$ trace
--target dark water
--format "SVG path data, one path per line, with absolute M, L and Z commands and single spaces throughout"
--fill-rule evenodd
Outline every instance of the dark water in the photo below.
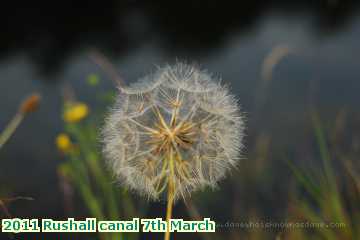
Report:
M 189 1 L 149 3 L 134 1 L 90 4 L 86 7 L 61 4 L 35 6 L 19 8 L 9 8 L 8 13 L 1 17 L 5 26 L 0 38 L 0 129 L 10 120 L 23 97 L 34 91 L 40 92 L 43 100 L 39 112 L 29 115 L 13 137 L 0 152 L 0 176 L 1 188 L 12 195 L 31 196 L 36 199 L 36 204 L 29 202 L 19 202 L 12 206 L 12 211 L 21 216 L 64 217 L 63 203 L 56 174 L 56 166 L 61 160 L 54 144 L 54 138 L 62 129 L 61 115 L 62 89 L 67 84 L 72 84 L 79 100 L 95 104 L 94 96 L 98 90 L 109 90 L 113 88 L 112 82 L 88 57 L 88 51 L 95 48 L 105 53 L 118 69 L 124 80 L 131 82 L 153 70 L 155 66 L 182 60 L 196 63 L 222 77 L 223 81 L 230 84 L 232 90 L 239 98 L 248 120 L 247 148 L 251 149 L 252 140 L 256 134 L 264 132 L 273 136 L 274 151 L 278 151 L 290 145 L 294 147 L 298 141 L 303 141 L 308 125 L 307 119 L 311 109 L 318 108 L 326 119 L 332 119 L 338 111 L 344 108 L 355 114 L 359 114 L 360 66 L 360 16 L 357 1 L 274 1 L 274 5 L 245 1 L 242 6 L 220 4 L 216 1 L 202 1 L 195 3 Z M 262 83 L 260 71 L 264 58 L 278 45 L 286 46 L 294 50 L 276 66 L 273 77 L 265 92 L 259 92 Z M 86 86 L 85 77 L 91 73 L 99 73 L 102 81 L 97 89 Z M 258 196 L 276 202 L 277 195 L 269 188 Z M 281 178 L 283 169 L 277 168 L 274 179 Z M 259 93 L 263 101 L 261 105 L 255 105 Z M 276 214 L 279 203 L 268 214 Z M 283 185 L 279 179 L 278 192 Z

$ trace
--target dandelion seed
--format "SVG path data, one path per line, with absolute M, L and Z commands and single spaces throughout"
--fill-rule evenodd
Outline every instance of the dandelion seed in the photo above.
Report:
M 189 65 L 178 63 L 177 65 L 161 68 L 154 74 L 146 77 L 137 83 L 121 88 L 115 105 L 110 112 L 103 129 L 104 152 L 109 164 L 119 181 L 131 189 L 151 199 L 159 199 L 166 190 L 168 203 L 167 219 L 171 219 L 171 211 L 174 201 L 206 186 L 214 187 L 226 175 L 227 171 L 236 165 L 239 159 L 242 146 L 244 123 L 236 98 L 228 92 L 228 88 L 217 83 L 210 74 Z M 165 239 L 169 238 L 168 232 Z

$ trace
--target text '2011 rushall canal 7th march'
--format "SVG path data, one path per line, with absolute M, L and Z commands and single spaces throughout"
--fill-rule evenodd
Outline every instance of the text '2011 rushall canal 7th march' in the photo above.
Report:
M 160 218 L 150 219 L 146 219 L 134 218 L 128 221 L 99 221 L 95 218 L 87 218 L 84 220 L 76 220 L 73 218 L 69 218 L 65 221 L 61 221 L 50 219 L 27 219 L 13 218 L 11 219 L 2 219 L 1 231 L 4 232 L 14 233 L 31 232 L 141 232 L 166 232 L 169 224 L 169 229 L 172 232 L 215 232 L 215 222 L 210 220 L 210 218 L 205 218 L 199 221 L 189 221 L 181 219 L 170 219 L 169 223 Z

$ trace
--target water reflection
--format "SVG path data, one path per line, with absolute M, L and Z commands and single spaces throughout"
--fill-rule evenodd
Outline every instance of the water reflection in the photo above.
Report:
M 347 26 L 359 7 L 359 2 L 355 0 L 343 1 L 336 0 L 322 1 L 290 1 L 278 0 L 267 3 L 256 1 L 229 1 L 223 2 L 215 0 L 209 1 L 195 1 L 186 0 L 175 3 L 167 1 L 159 1 L 155 3 L 146 1 L 110 1 L 93 4 L 80 2 L 69 4 L 59 2 L 55 4 L 45 3 L 39 5 L 6 7 L 6 11 L 0 16 L 3 32 L 0 41 L 0 59 L 6 59 L 18 53 L 25 53 L 39 68 L 42 73 L 54 73 L 61 71 L 61 67 L 67 59 L 85 48 L 96 47 L 114 56 L 121 57 L 145 43 L 154 41 L 169 52 L 179 55 L 207 55 L 213 50 L 225 45 L 236 34 L 246 33 L 257 29 L 257 24 L 271 11 L 277 12 L 289 19 L 311 19 L 310 23 L 318 33 L 333 33 Z

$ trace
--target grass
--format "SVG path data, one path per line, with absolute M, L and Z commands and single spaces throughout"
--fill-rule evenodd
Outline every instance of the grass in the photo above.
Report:
M 360 223 L 359 205 L 360 199 L 360 176 L 356 164 L 357 154 L 349 150 L 344 152 L 337 148 L 338 138 L 334 132 L 339 132 L 339 121 L 335 120 L 335 126 L 326 127 L 317 113 L 313 112 L 311 116 L 312 130 L 315 146 L 312 150 L 311 155 L 314 162 L 320 163 L 319 168 L 311 169 L 298 167 L 293 161 L 288 161 L 288 167 L 291 171 L 290 179 L 295 179 L 295 185 L 287 184 L 289 188 L 289 195 L 287 201 L 282 205 L 284 213 L 279 221 L 297 223 L 318 223 L 325 224 L 321 227 L 297 228 L 278 228 L 269 232 L 258 229 L 226 229 L 227 233 L 205 234 L 197 235 L 197 238 L 206 239 L 268 239 L 320 239 L 335 240 L 360 239 L 360 231 L 357 227 Z M 72 146 L 71 150 L 65 153 L 65 160 L 59 166 L 59 176 L 72 184 L 77 190 L 91 217 L 108 220 L 127 219 L 145 214 L 138 209 L 146 209 L 145 205 L 140 208 L 134 205 L 129 193 L 113 182 L 113 178 L 106 169 L 99 146 L 98 126 L 102 126 L 100 118 L 104 113 L 101 109 L 99 112 L 93 111 L 84 119 L 78 122 L 64 122 L 64 133 L 70 137 Z M 223 213 L 227 216 L 233 215 L 234 221 L 240 218 L 255 222 L 262 222 L 267 215 L 262 210 L 265 206 L 259 206 L 257 202 L 248 206 L 245 212 L 237 209 L 242 209 L 241 205 L 249 204 L 250 199 L 239 199 L 235 194 L 230 196 L 217 191 L 212 193 L 208 192 L 201 194 L 192 202 L 187 204 L 188 216 L 195 219 L 201 218 L 202 213 L 206 216 L 216 216 L 214 206 L 218 206 L 225 199 L 235 202 L 230 206 L 231 214 Z M 266 134 L 257 134 L 253 149 L 248 150 L 248 157 L 255 161 L 242 163 L 243 176 L 233 175 L 233 185 L 238 186 L 239 182 L 244 181 L 243 185 L 251 185 L 244 190 L 254 192 L 259 185 L 264 183 L 268 184 L 274 176 L 270 173 L 272 146 L 272 137 Z M 99 239 L 138 239 L 139 234 L 99 234 Z M 92 74 L 89 85 L 96 86 L 100 80 Z M 113 99 L 113 94 L 102 94 L 101 101 L 107 101 Z M 205 206 L 210 206 L 211 211 L 205 210 Z M 333 222 L 339 225 L 329 227 Z M 271 188 L 270 184 L 261 188 Z M 68 105 L 64 104 L 64 112 Z M 212 199 L 217 202 L 212 204 Z M 232 191 L 225 189 L 227 193 Z
M 305 197 L 298 191 L 294 193 L 293 200 L 293 204 L 290 214 L 290 219 L 297 221 L 305 221 L 313 223 L 324 223 L 324 227 L 318 227 L 309 229 L 301 228 L 289 233 L 287 239 L 320 239 L 335 240 L 360 239 L 360 230 L 358 227 L 360 222 L 358 205 L 360 193 L 359 189 L 352 186 L 358 186 L 359 180 L 354 171 L 352 174 L 353 168 L 346 165 L 343 159 L 334 159 L 335 155 L 330 151 L 328 140 L 323 126 L 317 114 L 313 112 L 313 120 L 314 132 L 320 157 L 322 161 L 321 168 L 316 171 L 316 174 L 311 174 L 307 171 L 296 167 L 292 164 L 289 164 L 297 180 L 297 185 L 307 193 Z M 340 163 L 346 168 L 341 168 L 341 171 L 334 171 L 334 160 L 340 160 Z
M 127 219 L 138 216 L 143 213 L 137 209 L 132 200 L 128 192 L 120 187 L 115 183 L 113 178 L 107 169 L 102 158 L 101 151 L 99 144 L 99 129 L 95 126 L 100 126 L 100 120 L 97 119 L 97 114 L 91 113 L 77 122 L 64 122 L 64 134 L 71 139 L 71 144 L 66 151 L 62 149 L 65 156 L 65 161 L 59 164 L 58 171 L 60 179 L 71 182 L 70 183 L 75 187 L 88 210 L 91 217 L 97 218 L 99 220 L 112 220 Z M 99 238 L 104 240 L 127 239 L 131 240 L 138 238 L 137 234 L 113 233 L 99 233 Z M 66 101 L 63 108 L 65 112 L 69 106 Z

